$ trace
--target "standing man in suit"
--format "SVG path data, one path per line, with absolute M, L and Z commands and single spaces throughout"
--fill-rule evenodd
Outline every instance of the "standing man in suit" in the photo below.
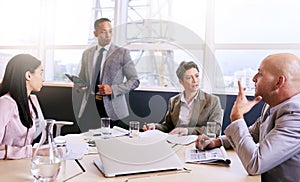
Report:
M 204 135 L 199 136 L 196 143 L 196 148 L 213 148 L 221 146 L 222 144 L 226 147 L 233 147 L 241 160 L 244 167 L 250 175 L 256 175 L 261 174 L 262 182 L 300 182 L 300 71 L 300 59 L 295 55 L 288 53 L 280 53 L 268 56 L 262 62 L 257 72 L 253 78 L 255 85 L 255 99 L 251 101 L 246 98 L 243 87 L 238 81 L 239 91 L 231 112 L 231 124 L 226 128 L 224 132 L 227 136 L 222 136 L 218 139 L 210 140 Z M 248 128 L 243 116 L 246 113 L 262 99 L 266 104 L 262 114 L 253 125 Z
M 84 91 L 78 115 L 79 119 L 79 126 L 82 131 L 94 128 L 100 128 L 100 118 L 105 117 L 109 117 L 112 119 L 111 126 L 118 125 L 118 122 L 128 116 L 129 116 L 128 106 L 126 101 L 125 94 L 139 86 L 139 82 L 136 69 L 128 50 L 121 47 L 119 47 L 111 42 L 112 34 L 112 30 L 111 21 L 106 18 L 102 18 L 95 21 L 94 26 L 94 34 L 98 41 L 98 45 L 89 48 L 83 52 L 79 77 L 85 81 L 89 86 Z

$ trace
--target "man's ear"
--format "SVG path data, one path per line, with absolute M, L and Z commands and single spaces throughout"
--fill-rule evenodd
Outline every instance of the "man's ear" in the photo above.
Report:
M 25 78 L 28 82 L 30 79 L 30 72 L 28 70 L 25 74 Z
M 281 88 L 284 84 L 286 80 L 285 76 L 279 76 L 276 84 L 276 88 Z

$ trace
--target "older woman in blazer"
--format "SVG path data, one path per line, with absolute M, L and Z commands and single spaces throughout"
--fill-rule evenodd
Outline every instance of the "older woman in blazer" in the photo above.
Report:
M 183 92 L 173 97 L 169 101 L 169 105 L 168 110 L 165 116 L 164 122 L 161 124 L 156 124 L 155 128 L 167 133 L 174 134 L 184 135 L 191 134 L 195 134 L 197 135 L 205 133 L 206 127 L 207 122 L 217 122 L 217 135 L 220 134 L 222 124 L 223 114 L 220 102 L 218 97 L 204 92 L 199 89 L 199 70 L 197 65 L 193 62 L 182 62 L 179 66 L 176 72 L 178 78 L 180 83 L 184 88 Z

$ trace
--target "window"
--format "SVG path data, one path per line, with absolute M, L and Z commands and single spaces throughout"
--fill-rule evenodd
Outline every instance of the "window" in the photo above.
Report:
M 298 18 L 300 14 L 297 8 L 299 5 L 299 1 L 294 0 L 288 1 L 277 0 L 272 2 L 268 0 L 264 1 L 257 0 L 247 1 L 243 1 L 229 0 L 225 1 L 219 0 L 215 0 L 215 23 L 214 30 L 215 34 L 214 39 L 215 54 L 222 71 L 225 82 L 227 93 L 233 91 L 237 91 L 237 79 L 240 79 L 249 92 L 254 91 L 254 86 L 252 80 L 253 75 L 257 72 L 257 69 L 261 61 L 269 54 L 281 52 L 290 52 L 299 55 L 300 41 L 298 34 L 300 30 L 300 23 Z
M 45 68 L 45 81 L 66 82 L 65 72 L 77 75 L 83 50 L 97 42 L 93 34 L 93 22 L 100 17 L 108 17 L 112 20 L 115 30 L 114 42 L 131 50 L 131 55 L 136 65 L 141 82 L 140 88 L 171 89 L 180 89 L 175 73 L 178 64 L 183 60 L 192 60 L 198 63 L 201 70 L 201 88 L 213 92 L 237 93 L 236 79 L 240 79 L 250 93 L 253 92 L 252 77 L 263 58 L 269 54 L 279 52 L 290 52 L 300 55 L 300 39 L 298 35 L 300 31 L 299 12 L 297 8 L 300 4 L 299 0 L 291 0 L 287 1 L 279 0 L 272 1 L 268 0 L 263 1 L 257 0 L 247 1 L 239 0 L 187 0 L 183 1 L 169 0 L 154 1 L 148 0 L 117 1 L 111 0 L 41 0 L 0 0 L 0 21 L 2 25 L 0 31 L 0 81 L 3 75 L 6 63 L 14 55 L 20 53 L 31 53 L 43 61 Z

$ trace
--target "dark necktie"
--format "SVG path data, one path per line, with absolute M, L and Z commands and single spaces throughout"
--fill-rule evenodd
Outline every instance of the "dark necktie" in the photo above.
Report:
M 101 48 L 99 51 L 99 56 L 98 54 L 97 61 L 95 67 L 95 72 L 94 79 L 93 79 L 95 82 L 94 81 L 95 85 L 95 93 L 99 92 L 98 91 L 98 87 L 97 85 L 99 84 L 100 80 L 101 64 L 103 57 L 103 53 L 105 50 L 105 48 Z

